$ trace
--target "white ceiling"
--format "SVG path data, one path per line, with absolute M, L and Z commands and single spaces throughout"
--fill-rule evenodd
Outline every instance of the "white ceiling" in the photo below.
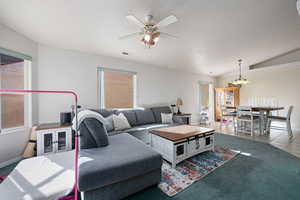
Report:
M 297 12 L 295 0 L 155 0 L 49 0 L 0 0 L 0 22 L 38 42 L 67 49 L 71 49 L 121 58 L 163 67 L 174 68 L 199 73 L 209 74 L 211 72 L 214 77 L 230 71 L 236 68 L 237 60 L 243 58 L 246 65 L 250 65 L 290 50 L 300 47 L 300 17 Z M 141 18 L 148 14 L 152 14 L 157 21 L 171 14 L 176 15 L 179 21 L 161 30 L 176 35 L 180 38 L 178 39 L 161 38 L 157 46 L 149 50 L 140 44 L 139 39 L 118 40 L 118 36 L 138 31 L 137 27 L 129 23 L 125 17 L 129 13 Z M 121 55 L 122 50 L 128 52 L 129 56 Z

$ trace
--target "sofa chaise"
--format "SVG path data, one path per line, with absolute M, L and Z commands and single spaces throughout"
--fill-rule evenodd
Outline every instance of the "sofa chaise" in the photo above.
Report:
M 159 183 L 161 178 L 161 174 L 162 156 L 153 150 L 150 146 L 145 144 L 148 142 L 148 131 L 154 128 L 178 125 L 178 123 L 170 124 L 161 124 L 161 113 L 171 113 L 170 107 L 153 107 L 155 108 L 141 109 L 119 110 L 108 110 L 106 109 L 92 110 L 99 113 L 104 117 L 122 112 L 125 116 L 130 124 L 132 128 L 121 131 L 108 130 L 106 125 L 93 118 L 87 118 L 79 125 L 80 131 L 79 172 L 78 181 L 78 187 L 83 200 L 96 200 L 94 199 L 108 200 L 121 199 L 148 187 Z M 99 141 L 103 140 L 102 136 L 108 134 L 108 145 L 102 147 Z

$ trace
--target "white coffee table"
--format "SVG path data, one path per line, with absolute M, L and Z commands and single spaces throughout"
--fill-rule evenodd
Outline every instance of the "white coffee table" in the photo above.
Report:
M 164 159 L 171 163 L 173 168 L 180 162 L 186 159 L 203 152 L 207 151 L 214 150 L 214 143 L 215 141 L 214 136 L 215 130 L 213 129 L 196 126 L 184 125 L 180 125 L 182 126 L 177 126 L 165 128 L 154 129 L 150 131 L 150 141 L 151 147 L 162 155 Z

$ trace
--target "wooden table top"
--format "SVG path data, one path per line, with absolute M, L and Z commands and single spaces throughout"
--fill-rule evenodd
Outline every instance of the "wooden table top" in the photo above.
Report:
M 256 106 L 252 107 L 253 111 L 273 111 L 282 110 L 285 108 L 283 107 L 265 107 Z M 227 109 L 236 109 L 236 107 L 234 106 L 226 106 Z
M 196 126 L 186 125 L 180 125 L 182 126 L 177 126 L 164 128 L 154 129 L 150 131 L 153 134 L 157 135 L 173 142 L 175 142 L 189 138 L 195 136 L 204 135 L 209 133 L 213 133 L 215 130 L 213 129 Z
M 191 116 L 193 114 L 189 113 L 183 113 L 181 114 L 174 114 L 174 116 L 183 117 Z
M 70 125 L 62 125 L 59 123 L 49 123 L 45 124 L 39 124 L 36 129 L 36 131 L 43 130 L 53 129 L 62 128 L 68 128 L 72 126 Z

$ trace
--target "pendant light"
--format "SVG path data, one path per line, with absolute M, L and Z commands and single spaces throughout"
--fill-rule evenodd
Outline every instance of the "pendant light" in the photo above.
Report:
M 237 79 L 235 80 L 234 80 L 233 84 L 236 85 L 243 85 L 249 83 L 249 81 L 245 78 L 243 78 L 241 73 L 242 63 L 242 59 L 239 59 L 238 62 L 239 71 L 239 75 Z

